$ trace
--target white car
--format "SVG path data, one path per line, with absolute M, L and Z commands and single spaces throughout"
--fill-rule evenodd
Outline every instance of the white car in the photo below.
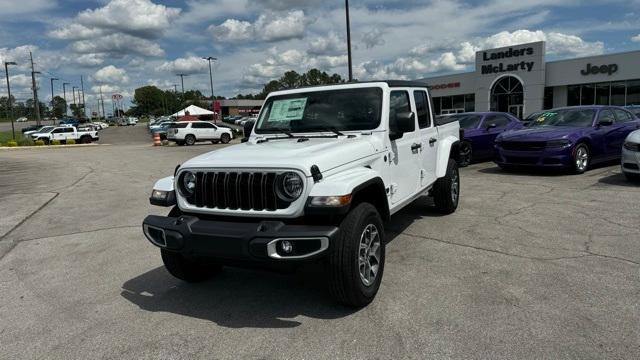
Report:
M 622 171 L 628 180 L 636 181 L 640 180 L 640 130 L 637 130 L 630 133 L 623 144 L 621 165 Z
M 30 135 L 34 141 L 41 140 L 46 144 L 50 143 L 54 140 L 58 140 L 63 143 L 64 143 L 68 140 L 72 139 L 79 143 L 87 144 L 99 140 L 98 131 L 80 131 L 72 126 L 60 126 L 58 127 L 53 127 L 45 131 L 40 131 Z
M 210 141 L 215 144 L 219 142 L 226 144 L 230 142 L 233 138 L 233 133 L 231 129 L 223 127 L 219 127 L 209 122 L 203 121 L 195 121 L 191 122 L 179 122 L 171 125 L 167 132 L 167 139 L 170 141 L 174 141 L 179 145 L 193 145 L 199 141 Z
M 56 126 L 44 126 L 40 128 L 41 129 L 27 131 L 23 133 L 25 137 L 35 133 L 42 132 L 48 132 L 52 130 Z
M 17 119 L 16 118 L 16 122 L 26 122 L 29 120 L 25 117 L 21 117 Z
M 456 211 L 461 193 L 457 160 L 459 156 L 460 128 L 457 120 L 436 125 L 426 83 L 405 81 L 383 81 L 322 86 L 280 91 L 269 94 L 248 141 L 197 156 L 176 168 L 173 176 L 158 180 L 151 193 L 150 204 L 174 208 L 167 216 L 147 215 L 141 228 L 149 241 L 159 248 L 166 268 L 173 276 L 188 282 L 207 281 L 222 265 L 241 264 L 275 266 L 289 266 L 306 262 L 321 262 L 326 266 L 325 274 L 330 290 L 338 301 L 349 306 L 363 307 L 373 300 L 381 283 L 385 264 L 385 221 L 420 197 L 431 196 L 437 212 L 448 215 Z M 401 246 L 416 246 L 408 241 Z M 407 266 L 430 266 L 421 263 Z

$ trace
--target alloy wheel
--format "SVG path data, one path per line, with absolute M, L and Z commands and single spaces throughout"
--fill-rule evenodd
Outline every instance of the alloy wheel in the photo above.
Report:
M 585 171 L 588 165 L 589 159 L 589 154 L 587 149 L 583 144 L 576 149 L 576 154 L 575 158 L 576 164 L 576 169 L 579 171 Z
M 374 224 L 368 224 L 364 229 L 361 235 L 358 261 L 360 277 L 362 282 L 365 286 L 370 286 L 375 283 L 380 264 L 381 252 L 381 241 L 379 232 L 377 228 Z
M 459 174 L 457 170 L 457 169 L 452 173 L 451 178 L 451 198 L 453 203 L 456 205 L 459 197 L 460 182 L 459 184 Z

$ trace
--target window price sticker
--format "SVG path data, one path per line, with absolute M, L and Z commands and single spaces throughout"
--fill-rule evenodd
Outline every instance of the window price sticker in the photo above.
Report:
M 294 121 L 301 120 L 303 116 L 304 112 L 306 106 L 307 98 L 298 98 L 294 99 L 277 100 L 272 103 L 272 108 L 270 112 L 269 118 L 268 122 L 279 122 Z

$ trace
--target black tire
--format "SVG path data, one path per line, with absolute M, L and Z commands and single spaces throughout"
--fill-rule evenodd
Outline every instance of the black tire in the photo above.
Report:
M 161 256 L 166 269 L 173 276 L 188 283 L 195 283 L 204 281 L 212 277 L 216 273 L 220 271 L 221 266 L 213 263 L 202 264 L 186 258 L 180 254 L 161 249 Z M 167 216 L 172 217 L 179 217 L 183 213 L 176 205 Z
M 467 142 L 468 141 L 464 141 L 460 143 L 459 150 L 459 167 L 464 167 L 468 166 L 472 163 L 473 159 L 473 151 L 471 143 Z
M 50 140 L 47 138 L 41 138 L 37 140 L 41 140 L 43 141 L 45 145 L 49 145 L 50 144 Z
M 631 173 L 625 172 L 623 172 L 623 173 L 628 181 L 635 182 L 639 182 L 640 180 L 640 174 Z
M 191 146 L 195 144 L 196 140 L 195 136 L 190 134 L 185 136 L 185 144 L 189 146 Z
M 341 223 L 339 234 L 332 251 L 329 255 L 327 261 L 327 268 L 329 276 L 329 283 L 330 291 L 337 301 L 345 305 L 358 308 L 368 305 L 375 297 L 378 291 L 384 271 L 385 255 L 385 240 L 383 224 L 379 214 L 375 207 L 368 203 L 360 203 L 348 213 Z M 366 229 L 376 229 L 378 236 L 378 245 L 374 254 L 378 257 L 376 262 L 377 270 L 367 285 L 360 271 L 360 243 Z M 367 262 L 372 272 L 371 261 L 372 257 L 367 256 Z M 363 266 L 363 271 L 368 274 L 372 273 L 366 271 L 367 267 Z M 376 242 L 374 238 L 369 244 Z M 369 254 L 369 250 L 364 250 Z
M 164 249 L 161 249 L 161 256 L 166 269 L 173 276 L 186 282 L 193 283 L 201 282 L 207 280 L 220 270 L 221 266 L 213 264 L 202 264 L 186 258 L 181 254 L 168 251 Z
M 220 141 L 224 144 L 226 144 L 230 142 L 231 138 L 229 134 L 224 133 L 224 134 L 221 135 L 221 137 Z
M 435 205 L 437 211 L 443 214 L 450 214 L 456 211 L 458 205 L 460 194 L 460 180 L 457 162 L 452 159 L 449 159 L 447 169 L 445 176 L 435 181 L 435 183 L 432 191 Z
M 573 168 L 571 169 L 574 174 L 583 174 L 589 167 L 591 160 L 591 154 L 590 149 L 588 145 L 584 143 L 578 143 L 575 148 L 573 152 Z M 582 154 L 587 154 L 585 159 Z M 582 153 L 581 151 L 585 151 L 587 153 Z

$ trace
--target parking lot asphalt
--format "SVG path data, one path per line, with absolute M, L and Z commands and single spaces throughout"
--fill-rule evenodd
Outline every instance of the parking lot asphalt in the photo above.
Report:
M 461 170 L 462 196 L 459 211 L 446 217 L 435 214 L 423 198 L 394 216 L 387 226 L 389 238 L 384 278 L 376 301 L 358 312 L 335 304 L 327 294 L 321 267 L 311 265 L 293 274 L 227 268 L 220 276 L 197 286 L 180 282 L 165 272 L 157 249 L 148 243 L 141 231 L 141 220 L 148 214 L 162 214 L 168 211 L 148 205 L 149 190 L 157 179 L 171 174 L 176 164 L 223 145 L 153 148 L 150 141 L 126 144 L 85 148 L 0 150 L 0 328 L 0 359 L 46 358 L 59 359 L 114 358 L 321 358 L 330 359 L 399 358 L 520 359 L 528 358 L 640 359 L 640 236 L 638 231 L 640 187 L 626 182 L 616 166 L 600 167 L 580 176 L 503 173 L 491 163 L 476 164 Z M 105 129 L 104 138 L 114 134 L 122 129 Z

